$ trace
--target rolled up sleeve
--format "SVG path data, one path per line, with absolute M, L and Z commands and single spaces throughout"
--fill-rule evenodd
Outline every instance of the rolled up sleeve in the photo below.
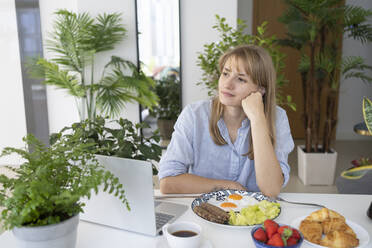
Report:
M 194 116 L 192 111 L 190 107 L 186 106 L 179 116 L 175 125 L 171 140 L 166 152 L 162 158 L 159 164 L 159 180 L 165 177 L 181 175 L 188 172 L 190 166 L 194 161 L 193 146 L 193 142 Z
M 294 144 L 290 129 L 289 122 L 285 110 L 281 109 L 282 108 L 277 108 L 276 142 L 275 151 L 278 160 L 282 170 L 284 177 L 284 182 L 282 187 L 286 186 L 289 180 L 290 174 L 290 167 L 288 163 L 288 157 L 289 153 L 293 150 Z

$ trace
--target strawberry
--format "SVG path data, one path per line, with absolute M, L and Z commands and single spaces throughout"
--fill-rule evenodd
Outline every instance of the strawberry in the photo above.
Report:
M 288 226 L 282 226 L 278 228 L 278 233 L 281 234 L 282 238 L 286 240 L 290 237 L 292 236 L 292 229 Z
M 269 240 L 267 243 L 267 245 L 269 245 L 277 247 L 281 247 L 286 246 L 286 244 L 285 239 L 284 241 L 279 233 L 275 233 Z
M 271 238 L 277 231 L 279 226 L 278 225 L 275 221 L 268 219 L 264 221 L 264 227 L 266 231 L 268 238 L 271 239 Z
M 299 240 L 293 237 L 289 237 L 291 238 L 288 238 L 287 242 L 287 246 L 289 246 L 297 244 L 298 241 Z
M 298 231 L 299 230 L 293 229 L 292 230 L 292 235 L 289 237 L 292 238 L 292 237 L 298 240 L 300 239 L 300 235 Z
M 287 229 L 291 230 L 292 229 L 288 226 L 281 226 L 279 227 L 277 232 L 281 234 L 286 230 L 289 230 Z
M 270 219 L 266 219 L 264 222 L 264 224 L 265 230 L 267 226 L 274 226 L 278 227 L 279 225 L 274 221 Z
M 266 232 L 262 229 L 264 228 L 258 228 L 255 232 L 253 236 L 254 236 L 255 239 L 261 242 L 265 243 L 268 239 Z

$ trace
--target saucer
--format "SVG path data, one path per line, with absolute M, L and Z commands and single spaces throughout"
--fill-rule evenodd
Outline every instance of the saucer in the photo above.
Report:
M 165 237 L 163 235 L 158 242 L 156 244 L 156 248 L 170 248 Z M 201 244 L 199 248 L 213 248 L 213 245 L 211 241 L 203 237 L 202 240 Z

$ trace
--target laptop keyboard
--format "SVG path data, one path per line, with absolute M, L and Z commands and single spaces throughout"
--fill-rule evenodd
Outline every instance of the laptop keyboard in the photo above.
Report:
M 172 215 L 165 214 L 163 213 L 157 212 L 155 213 L 156 221 L 156 227 L 157 231 L 159 229 L 171 220 L 174 216 Z

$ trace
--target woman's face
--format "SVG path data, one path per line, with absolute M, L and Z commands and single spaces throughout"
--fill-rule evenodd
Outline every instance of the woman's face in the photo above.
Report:
M 245 72 L 244 68 L 243 63 L 240 59 L 238 61 L 234 58 L 229 58 L 226 62 L 221 73 L 219 80 L 218 87 L 219 99 L 222 104 L 228 106 L 241 107 L 241 101 L 253 92 L 257 92 L 259 86 L 255 85 L 249 75 Z

